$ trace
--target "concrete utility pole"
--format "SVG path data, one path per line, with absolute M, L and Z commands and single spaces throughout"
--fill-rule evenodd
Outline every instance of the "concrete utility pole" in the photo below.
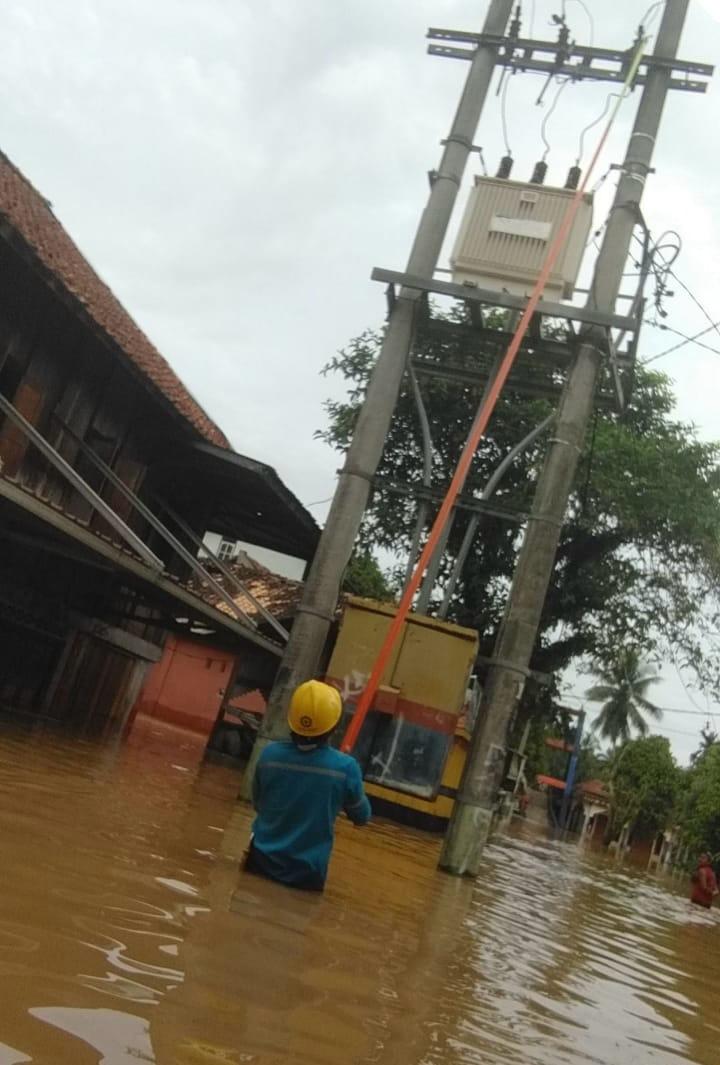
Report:
M 489 671 L 479 715 L 457 801 L 440 860 L 440 867 L 457 875 L 477 875 L 481 865 L 481 855 L 490 830 L 496 796 L 502 778 L 507 734 L 527 677 L 569 497 L 593 406 L 596 383 L 607 338 L 603 328 L 587 328 L 568 378 L 559 409 L 556 430 L 547 453 L 514 576 L 511 593 Z M 639 207 L 671 78 L 671 67 L 651 66 L 642 95 L 605 234 L 596 264 L 587 307 L 609 313 L 614 310 L 635 226 L 641 217 Z M 653 55 L 659 58 L 675 58 L 690 0 L 667 0 Z
M 286 713 L 290 695 L 296 686 L 314 675 L 335 612 L 342 578 L 353 548 L 375 474 L 382 455 L 412 342 L 419 291 L 402 288 L 388 317 L 387 328 L 330 509 L 257 740 L 244 778 L 241 796 L 248 797 L 258 755 L 268 742 L 287 735 Z M 436 267 L 497 59 L 498 45 L 480 44 L 475 53 L 437 173 L 432 174 L 430 197 L 422 216 L 408 262 L 407 273 L 431 279 Z M 513 0 L 491 0 L 482 32 L 502 37 L 512 11 Z

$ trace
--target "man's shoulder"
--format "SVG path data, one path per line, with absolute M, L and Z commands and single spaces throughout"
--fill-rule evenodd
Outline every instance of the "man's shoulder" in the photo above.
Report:
M 343 772 L 347 775 L 356 775 L 359 771 L 359 766 L 355 758 L 332 747 L 327 747 L 323 749 L 324 757 L 329 767 Z
M 295 751 L 294 745 L 289 741 L 273 741 L 265 746 L 258 760 L 258 765 L 272 761 L 285 757 L 294 753 Z

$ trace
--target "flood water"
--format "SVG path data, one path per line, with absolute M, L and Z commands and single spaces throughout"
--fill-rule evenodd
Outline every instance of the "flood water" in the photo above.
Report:
M 361 830 L 341 826 L 327 892 L 322 898 L 295 893 L 236 871 L 250 821 L 246 811 L 232 816 L 238 777 L 225 767 L 193 765 L 193 751 L 168 747 L 161 734 L 150 748 L 109 750 L 50 737 L 34 737 L 0 734 L 0 844 L 3 866 L 0 906 L 0 1063 L 201 1065 L 205 1063 L 354 1063 L 526 1065 L 718 1065 L 720 1051 L 720 914 L 691 910 L 684 893 L 567 845 L 538 838 L 527 825 L 489 847 L 485 874 L 475 884 L 436 873 L 437 841 L 384 824 Z

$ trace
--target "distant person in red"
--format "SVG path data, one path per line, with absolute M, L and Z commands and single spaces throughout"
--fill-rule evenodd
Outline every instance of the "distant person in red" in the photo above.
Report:
M 709 855 L 705 853 L 700 856 L 697 867 L 692 877 L 692 886 L 691 902 L 706 908 L 711 908 L 714 897 L 718 895 L 718 885 L 716 876 L 711 864 Z

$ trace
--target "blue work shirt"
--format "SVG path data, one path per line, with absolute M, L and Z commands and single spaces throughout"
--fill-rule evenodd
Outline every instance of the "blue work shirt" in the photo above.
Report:
M 334 840 L 334 822 L 342 809 L 357 826 L 367 823 L 371 815 L 371 808 L 364 791 L 360 768 L 355 759 L 327 745 L 300 747 L 290 741 L 270 743 L 262 753 L 256 768 L 253 787 L 253 802 L 257 815 L 253 828 L 253 847 L 259 857 L 262 873 L 289 885 L 323 887 Z

